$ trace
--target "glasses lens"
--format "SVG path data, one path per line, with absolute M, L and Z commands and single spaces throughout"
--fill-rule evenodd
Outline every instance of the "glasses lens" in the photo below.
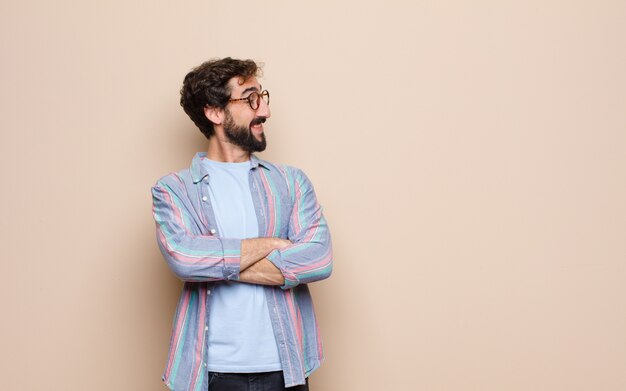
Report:
M 270 101 L 269 91 L 265 90 L 261 93 L 261 96 L 266 104 L 269 105 Z
M 256 92 L 252 92 L 248 97 L 248 101 L 250 105 L 250 107 L 254 110 L 258 109 L 259 105 L 259 99 L 260 97 L 258 93 Z

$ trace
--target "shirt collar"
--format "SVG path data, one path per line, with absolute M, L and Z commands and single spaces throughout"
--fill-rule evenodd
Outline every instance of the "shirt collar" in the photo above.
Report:
M 198 152 L 192 160 L 191 169 L 191 176 L 194 184 L 200 183 L 203 179 L 209 175 L 206 170 L 206 166 L 201 163 L 201 159 L 206 158 L 207 152 Z M 270 169 L 270 166 L 264 161 L 258 158 L 252 153 L 250 158 L 251 164 L 251 169 L 255 169 L 260 166 L 268 170 Z

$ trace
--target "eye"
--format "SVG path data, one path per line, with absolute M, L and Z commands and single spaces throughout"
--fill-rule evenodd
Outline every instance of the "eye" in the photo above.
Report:
M 254 108 L 258 107 L 258 105 L 259 93 L 255 92 L 254 92 L 250 94 L 247 99 L 250 104 L 252 108 Z

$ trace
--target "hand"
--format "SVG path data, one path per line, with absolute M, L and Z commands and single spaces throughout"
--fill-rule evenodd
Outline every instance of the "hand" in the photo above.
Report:
M 275 239 L 276 244 L 275 242 L 276 249 L 282 249 L 292 244 L 292 242 L 286 239 L 278 238 L 272 238 Z
M 242 240 L 241 245 L 240 272 L 242 272 L 253 264 L 266 257 L 271 252 L 276 249 L 282 249 L 292 244 L 289 240 L 271 237 L 269 238 L 255 238 Z

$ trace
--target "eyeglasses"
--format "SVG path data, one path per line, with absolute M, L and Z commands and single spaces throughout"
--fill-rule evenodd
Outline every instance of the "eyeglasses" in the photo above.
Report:
M 269 106 L 270 98 L 269 91 L 265 90 L 261 92 L 253 92 L 248 96 L 244 98 L 230 99 L 229 102 L 247 101 L 253 111 L 259 109 L 261 97 L 265 103 Z

